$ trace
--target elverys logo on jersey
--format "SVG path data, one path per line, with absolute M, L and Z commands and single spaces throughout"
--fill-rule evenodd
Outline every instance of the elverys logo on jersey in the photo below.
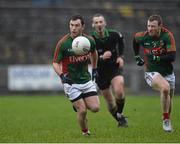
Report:
M 159 47 L 155 48 L 149 49 L 144 49 L 144 52 L 147 54 L 152 54 L 156 56 L 160 56 L 166 54 L 167 52 L 168 51 L 164 48 Z
M 158 56 L 166 54 L 167 50 L 166 49 L 165 43 L 161 40 L 160 42 L 159 40 L 159 44 L 154 42 L 154 46 L 152 50 L 151 51 L 152 54 Z
M 81 56 L 70 56 L 69 59 L 70 63 L 74 63 L 85 62 L 90 60 L 90 52 L 89 54 Z
M 151 42 L 151 44 L 152 48 L 148 49 L 149 48 L 144 49 L 144 52 L 148 54 L 152 54 L 156 56 L 158 56 L 163 55 L 167 53 L 167 51 L 165 43 L 161 40 L 162 41 L 157 42 L 153 42 L 155 41 Z

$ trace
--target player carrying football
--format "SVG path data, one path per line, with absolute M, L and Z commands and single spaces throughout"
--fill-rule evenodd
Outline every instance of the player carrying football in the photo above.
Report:
M 137 63 L 138 66 L 141 66 L 145 64 L 145 79 L 148 85 L 152 87 L 154 89 L 160 91 L 161 104 L 163 115 L 163 129 L 168 132 L 172 132 L 172 128 L 170 118 L 171 109 L 172 105 L 172 98 L 174 94 L 175 86 L 175 76 L 173 70 L 173 64 L 172 64 L 175 60 L 176 50 L 175 41 L 173 35 L 168 29 L 163 26 L 161 16 L 157 15 L 151 15 L 148 20 L 147 23 L 147 31 L 141 32 L 136 33 L 134 37 L 133 43 L 133 47 L 135 55 L 135 59 Z M 139 54 L 140 48 L 142 48 L 144 52 L 144 59 L 141 58 Z
M 96 85 L 92 82 L 90 73 L 88 71 L 88 66 L 89 60 L 91 60 L 92 68 L 93 69 L 92 74 L 92 78 L 93 80 L 96 76 L 97 60 L 97 52 L 95 48 L 95 42 L 91 37 L 84 34 L 83 33 L 84 28 L 85 24 L 84 23 L 84 19 L 79 15 L 76 15 L 72 16 L 69 22 L 70 33 L 66 35 L 61 39 L 59 41 L 56 47 L 54 54 L 53 65 L 54 69 L 61 79 L 61 81 L 63 84 L 64 89 L 65 93 L 69 99 L 72 103 L 73 106 L 77 112 L 77 118 L 83 135 L 90 135 L 90 133 L 88 127 L 88 123 L 86 115 L 87 115 L 87 109 L 91 110 L 93 112 L 98 112 L 99 110 L 99 99 L 97 95 Z M 82 35 L 89 39 L 89 40 L 91 44 L 91 49 L 89 53 L 85 55 L 79 56 L 75 55 L 75 54 L 72 49 L 72 42 L 75 37 L 79 36 Z

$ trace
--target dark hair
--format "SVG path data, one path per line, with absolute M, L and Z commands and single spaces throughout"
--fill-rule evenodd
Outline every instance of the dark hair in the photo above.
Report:
M 163 21 L 162 23 L 162 19 L 160 15 L 151 15 L 148 19 L 148 21 L 152 21 L 150 22 L 154 21 L 158 21 L 158 24 L 159 26 L 162 25 Z
M 100 13 L 97 13 L 93 15 L 93 19 L 95 17 L 103 17 L 105 19 L 104 15 Z
M 85 24 L 84 19 L 81 15 L 77 14 L 78 15 L 74 15 L 70 18 L 70 22 L 72 20 L 76 20 L 80 19 L 82 25 L 84 25 Z

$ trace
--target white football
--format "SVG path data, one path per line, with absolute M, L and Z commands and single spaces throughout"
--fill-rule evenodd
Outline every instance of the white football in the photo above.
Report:
M 83 55 L 87 54 L 90 50 L 91 45 L 90 42 L 86 37 L 82 36 L 79 36 L 75 38 L 72 43 L 72 49 L 76 55 Z

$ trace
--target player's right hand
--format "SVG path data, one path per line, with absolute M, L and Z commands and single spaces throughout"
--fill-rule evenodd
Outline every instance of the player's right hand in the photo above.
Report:
M 102 57 L 104 59 L 102 60 L 110 59 L 112 55 L 111 51 L 105 51 Z
M 135 56 L 136 64 L 139 66 L 143 66 L 145 62 L 144 62 L 143 58 L 142 58 L 138 55 Z
M 70 85 L 74 84 L 73 83 L 72 79 L 66 74 L 65 76 L 65 74 L 61 74 L 60 76 L 62 83 L 66 83 Z

